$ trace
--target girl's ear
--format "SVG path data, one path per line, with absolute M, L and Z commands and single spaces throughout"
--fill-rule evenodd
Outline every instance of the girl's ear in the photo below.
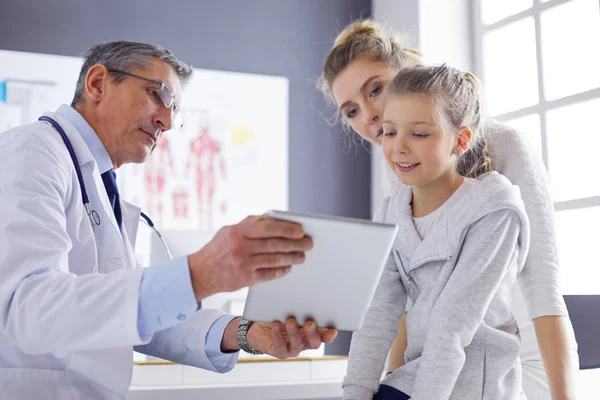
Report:
M 472 130 L 468 127 L 460 127 L 459 134 L 457 140 L 456 150 L 456 154 L 460 156 L 466 152 L 469 149 L 472 137 Z

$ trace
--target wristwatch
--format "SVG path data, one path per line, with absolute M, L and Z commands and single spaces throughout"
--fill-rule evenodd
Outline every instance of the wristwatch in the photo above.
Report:
M 247 341 L 247 334 L 253 322 L 247 320 L 242 317 L 239 324 L 237 337 L 238 339 L 238 343 L 241 349 L 250 354 L 256 355 L 263 354 L 263 353 L 251 347 L 250 346 Z

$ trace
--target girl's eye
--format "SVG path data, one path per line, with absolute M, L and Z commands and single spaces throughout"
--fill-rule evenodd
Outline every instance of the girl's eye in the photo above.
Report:
M 425 138 L 429 136 L 429 134 L 423 133 L 413 133 L 413 136 L 417 138 Z
M 355 109 L 351 109 L 346 115 L 347 118 L 349 119 L 354 117 L 355 115 L 356 117 L 357 110 Z
M 381 93 L 382 89 L 382 87 L 380 86 L 376 86 L 370 93 L 370 97 L 375 97 Z
M 391 131 L 389 132 L 384 132 L 384 136 L 392 136 L 396 134 L 396 132 Z

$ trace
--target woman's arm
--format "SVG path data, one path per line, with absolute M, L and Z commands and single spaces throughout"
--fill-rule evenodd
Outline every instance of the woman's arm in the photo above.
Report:
M 531 151 L 522 133 L 503 125 L 496 125 L 489 129 L 491 142 L 490 151 L 493 162 L 498 172 L 504 175 L 514 184 L 519 186 L 530 222 L 531 236 L 530 249 L 523 272 L 520 278 L 520 285 L 529 316 L 533 321 L 540 350 L 553 400 L 572 398 L 566 395 L 573 396 L 573 372 L 579 368 L 576 364 L 577 356 L 574 344 L 574 334 L 568 319 L 568 313 L 560 290 L 554 215 L 553 207 L 549 192 L 547 173 L 542 163 Z
M 388 368 L 388 375 L 405 364 L 404 358 L 407 346 L 407 338 L 406 317 L 407 313 L 404 313 L 398 325 L 398 333 L 392 344 L 389 355 Z
M 543 316 L 533 320 L 537 338 L 547 377 L 552 400 L 566 400 L 575 399 L 574 374 L 579 367 L 575 365 L 572 353 L 573 349 L 568 345 L 572 342 L 569 338 L 572 329 L 567 318 L 560 316 Z

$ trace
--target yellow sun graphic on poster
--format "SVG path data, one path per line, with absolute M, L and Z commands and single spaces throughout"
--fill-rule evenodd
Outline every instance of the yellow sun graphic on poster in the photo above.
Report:
M 233 128 L 232 135 L 232 145 L 237 146 L 250 142 L 255 139 L 255 135 L 250 125 L 242 125 Z

